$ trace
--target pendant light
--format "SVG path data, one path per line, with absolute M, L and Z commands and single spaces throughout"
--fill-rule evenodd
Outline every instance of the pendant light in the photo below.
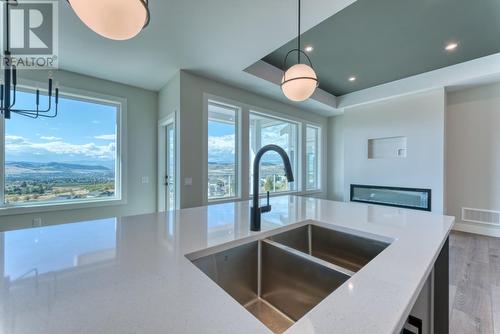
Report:
M 98 34 L 109 39 L 116 40 L 125 40 L 133 38 L 137 35 L 148 25 L 150 18 L 150 14 L 148 6 L 148 0 L 67 0 L 76 14 L 85 25 Z
M 316 74 L 312 66 L 312 62 L 307 54 L 301 50 L 301 41 L 300 37 L 301 33 L 301 0 L 298 0 L 298 27 L 297 48 L 289 51 L 284 60 L 284 66 L 285 72 L 282 79 L 281 88 L 284 94 L 289 100 L 297 102 L 304 101 L 311 97 L 319 84 Z M 294 65 L 287 69 L 287 61 L 289 56 L 296 51 L 297 54 L 297 64 Z M 302 54 L 309 64 L 301 64 L 301 58 Z

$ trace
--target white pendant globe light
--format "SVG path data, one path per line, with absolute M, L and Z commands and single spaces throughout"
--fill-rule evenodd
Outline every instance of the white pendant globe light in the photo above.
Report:
M 281 88 L 285 96 L 290 100 L 296 102 L 304 101 L 312 96 L 319 84 L 316 74 L 312 66 L 312 62 L 307 54 L 301 50 L 300 33 L 301 7 L 301 0 L 298 0 L 298 47 L 289 51 L 286 56 L 284 62 L 285 73 L 284 73 L 281 84 Z M 298 55 L 296 64 L 287 69 L 287 61 L 289 56 L 296 51 Z M 301 55 L 303 55 L 309 64 L 301 64 Z
M 125 40 L 133 38 L 141 32 L 149 23 L 150 15 L 148 5 L 148 0 L 67 0 L 76 14 L 85 25 L 98 34 L 106 38 L 114 40 Z
M 285 73 L 282 80 L 281 88 L 286 97 L 291 100 L 297 102 L 304 101 L 311 97 L 318 85 L 317 77 L 312 67 L 305 64 L 296 64 L 289 68 Z

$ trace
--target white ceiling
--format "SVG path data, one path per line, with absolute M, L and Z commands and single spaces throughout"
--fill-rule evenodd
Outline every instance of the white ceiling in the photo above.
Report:
M 78 19 L 65 0 L 59 0 L 59 32 L 60 36 L 59 51 L 60 68 L 66 70 L 153 90 L 160 90 L 178 70 L 182 69 L 287 102 L 276 85 L 244 72 L 243 70 L 296 36 L 296 0 L 255 0 L 251 1 L 233 0 L 150 0 L 151 23 L 139 36 L 131 40 L 122 42 L 104 39 L 91 31 Z M 303 4 L 303 31 L 309 29 L 356 0 L 305 0 Z M 331 112 L 332 108 L 316 101 L 311 100 L 302 104 L 303 107 L 324 114 Z
M 296 22 L 297 0 L 150 0 L 151 24 L 137 37 L 128 41 L 114 41 L 105 39 L 91 31 L 78 19 L 65 0 L 59 0 L 59 64 L 61 69 L 157 91 L 161 89 L 176 72 L 181 69 L 244 89 L 296 106 L 296 102 L 291 102 L 284 97 L 279 87 L 281 72 L 257 65 L 263 62 L 256 62 L 296 36 Z M 326 116 L 342 113 L 345 108 L 373 101 L 438 87 L 450 89 L 486 83 L 500 78 L 500 53 L 345 95 L 338 98 L 319 89 L 310 100 L 297 104 L 302 108 Z M 303 0 L 303 32 L 311 28 L 357 0 Z

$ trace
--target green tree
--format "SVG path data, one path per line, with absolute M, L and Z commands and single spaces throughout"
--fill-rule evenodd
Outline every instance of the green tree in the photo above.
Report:
M 273 177 L 271 176 L 267 176 L 264 182 L 264 191 L 273 191 L 274 185 Z

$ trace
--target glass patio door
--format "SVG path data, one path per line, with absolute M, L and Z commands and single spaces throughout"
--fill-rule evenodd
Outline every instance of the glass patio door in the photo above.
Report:
M 166 188 L 166 206 L 165 204 L 166 211 L 175 210 L 176 208 L 176 200 L 175 198 L 176 194 L 175 192 L 176 188 L 175 181 L 176 165 L 175 156 L 176 158 L 175 149 L 175 132 L 174 123 L 171 123 L 166 126 L 166 166 L 165 184 Z

